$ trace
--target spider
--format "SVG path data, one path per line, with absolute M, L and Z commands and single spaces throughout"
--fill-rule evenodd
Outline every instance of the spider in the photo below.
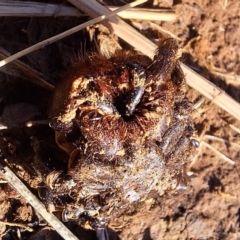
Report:
M 112 218 L 118 216 L 132 206 L 148 198 L 149 193 L 154 191 L 161 195 L 167 190 L 185 186 L 187 181 L 185 170 L 188 159 L 197 143 L 192 138 L 194 130 L 193 123 L 191 118 L 192 104 L 185 96 L 185 78 L 180 66 L 181 49 L 175 39 L 169 38 L 160 42 L 153 60 L 137 52 L 120 50 L 115 52 L 110 58 L 97 54 L 87 55 L 76 63 L 56 86 L 50 102 L 49 115 L 50 126 L 56 131 L 56 141 L 59 147 L 69 154 L 68 173 L 69 178 L 65 178 L 62 173 L 50 173 L 46 180 L 55 193 L 71 196 L 71 201 L 67 201 L 63 216 L 63 221 L 78 220 L 83 226 L 86 222 L 102 236 L 101 231 Z M 98 239 L 105 239 L 103 236 Z

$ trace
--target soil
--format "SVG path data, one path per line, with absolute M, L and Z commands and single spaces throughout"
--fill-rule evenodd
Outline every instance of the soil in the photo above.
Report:
M 203 97 L 195 90 L 189 88 L 187 93 L 189 98 L 195 103 L 200 99 L 204 99 L 204 103 L 194 111 L 193 115 L 196 132 L 202 142 L 195 157 L 189 159 L 188 174 L 191 178 L 186 190 L 180 190 L 170 191 L 161 196 L 155 196 L 143 207 L 112 220 L 109 226 L 110 239 L 140 239 L 145 240 L 156 239 L 240 239 L 240 165 L 239 161 L 240 153 L 240 134 L 231 126 L 240 127 L 240 123 L 221 109 Z M 190 67 L 219 86 L 236 100 L 240 101 L 239 80 L 236 76 L 240 74 L 240 2 L 232 0 L 213 0 L 209 1 L 203 0 L 189 1 L 155 1 L 147 4 L 146 7 L 172 7 L 177 15 L 177 21 L 156 23 L 176 35 L 180 40 L 180 44 L 183 49 L 183 61 Z M 44 151 L 41 157 L 50 169 L 57 170 L 66 165 L 67 156 L 57 148 L 54 138 L 54 131 L 47 125 L 35 125 L 29 128 L 24 125 L 28 120 L 47 120 L 47 109 L 50 92 L 32 83 L 29 78 L 13 71 L 14 67 L 10 64 L 0 72 L 0 145 L 1 165 L 4 159 L 12 169 L 38 197 L 38 185 L 41 180 L 34 169 L 33 163 L 34 153 L 32 146 L 33 137 L 39 141 Z M 0 235 L 2 239 L 29 239 L 33 240 L 48 239 L 62 239 L 26 201 L 2 179 L 0 186 Z M 1 17 L 0 22 L 0 46 L 12 54 L 88 20 L 88 17 L 78 18 L 69 17 L 49 18 L 17 18 Z M 20 60 L 41 73 L 43 78 L 54 86 L 71 64 L 72 60 L 86 51 L 93 51 L 96 47 L 95 42 L 90 41 L 89 28 L 82 31 L 26 56 Z M 69 222 L 65 224 L 81 239 L 96 239 L 94 231 L 85 230 L 74 223 Z M 140 21 L 137 26 L 142 26 L 140 32 L 154 41 L 163 34 L 148 27 L 149 23 Z M 235 165 L 228 162 L 221 156 L 214 151 L 208 148 L 204 142 L 208 143 L 218 151 L 234 161 Z M 132 48 L 119 40 L 124 48 Z M 109 34 L 109 41 L 115 38 Z M 58 4 L 62 1 L 50 1 Z M 24 228 L 16 224 L 24 224 Z

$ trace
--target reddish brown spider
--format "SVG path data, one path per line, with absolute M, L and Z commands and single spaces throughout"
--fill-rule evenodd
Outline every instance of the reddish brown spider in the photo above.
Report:
M 56 138 L 58 145 L 70 155 L 69 166 L 69 173 L 72 177 L 75 184 L 69 186 L 65 185 L 61 190 L 72 197 L 73 201 L 68 206 L 64 212 L 64 220 L 71 218 L 80 219 L 84 216 L 93 228 L 98 228 L 99 221 L 107 221 L 125 211 L 128 206 L 143 200 L 152 190 L 162 194 L 168 189 L 176 187 L 176 178 L 179 185 L 183 184 L 186 180 L 185 167 L 188 158 L 192 150 L 191 137 L 193 133 L 193 125 L 191 117 L 192 103 L 184 97 L 185 78 L 179 63 L 181 52 L 175 39 L 167 39 L 160 43 L 153 60 L 136 52 L 119 51 L 109 58 L 96 54 L 87 56 L 72 67 L 68 74 L 62 79 L 56 87 L 52 97 L 49 113 L 50 124 L 56 130 Z M 60 191 L 51 183 L 52 187 L 56 192 Z M 95 220 L 99 220 L 97 224 Z

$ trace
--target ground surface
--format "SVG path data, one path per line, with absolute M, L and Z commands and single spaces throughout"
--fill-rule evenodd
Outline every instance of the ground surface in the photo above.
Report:
M 191 180 L 186 191 L 171 191 L 162 196 L 155 196 L 149 205 L 130 215 L 127 214 L 111 222 L 110 226 L 118 235 L 120 239 L 147 239 L 240 239 L 240 165 L 239 161 L 240 153 L 240 147 L 231 143 L 240 143 L 240 135 L 231 128 L 231 124 L 240 127 L 238 122 L 219 108 L 206 100 L 195 112 L 193 116 L 197 133 L 202 139 L 234 161 L 235 165 L 226 162 L 218 155 L 203 145 L 198 150 L 197 156 L 189 160 L 189 166 L 188 170 Z M 240 101 L 239 79 L 233 80 L 235 75 L 240 74 L 240 29 L 239 25 L 240 13 L 240 2 L 232 0 L 212 1 L 199 0 L 195 1 L 174 1 L 173 8 L 177 14 L 177 20 L 173 22 L 163 22 L 158 24 L 179 37 L 183 50 L 185 63 L 199 73 L 214 82 L 238 101 Z M 62 168 L 55 162 L 67 158 L 59 151 L 53 155 L 51 149 L 56 148 L 53 131 L 47 126 L 23 127 L 25 122 L 32 119 L 46 119 L 46 111 L 50 92 L 31 83 L 17 75 L 14 76 L 10 67 L 0 74 L 0 124 L 9 128 L 0 132 L 0 141 L 1 159 L 6 158 L 14 170 L 31 188 L 36 195 L 39 181 L 31 163 L 34 157 L 34 153 L 31 146 L 31 136 L 36 137 L 44 146 L 44 156 L 47 160 L 50 168 L 57 169 Z M 16 52 L 72 27 L 87 20 L 87 17 L 82 19 L 70 18 L 0 18 L 0 46 L 12 53 Z M 4 222 L 25 224 L 34 229 L 32 233 L 23 228 L 0 223 L 0 235 L 4 239 L 59 239 L 55 232 L 47 226 L 44 221 L 4 180 L 0 185 L 0 221 Z M 43 78 L 54 85 L 66 70 L 74 56 L 86 49 L 94 48 L 89 44 L 88 31 L 84 30 L 52 45 L 23 57 L 21 60 L 43 74 Z M 69 223 L 69 227 L 74 230 L 80 239 L 95 239 L 93 232 L 84 230 Z M 153 40 L 156 39 L 156 30 L 145 28 L 149 24 L 140 23 L 145 29 L 141 32 Z M 189 89 L 188 96 L 194 103 L 201 98 L 197 91 Z M 228 140 L 224 142 L 209 139 L 208 134 Z M 169 7 L 169 1 L 155 2 L 162 7 Z

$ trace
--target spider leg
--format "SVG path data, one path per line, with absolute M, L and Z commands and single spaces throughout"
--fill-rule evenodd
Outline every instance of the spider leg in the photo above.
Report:
M 160 144 L 160 148 L 162 151 L 164 155 L 168 155 L 175 146 L 179 139 L 183 134 L 185 129 L 185 124 L 182 122 L 176 122 L 170 127 L 164 135 L 162 140 Z
M 180 65 L 180 61 L 178 59 L 176 62 L 175 68 L 173 72 L 173 74 L 177 76 L 176 79 L 177 83 L 176 81 L 177 85 L 182 85 L 186 81 L 184 73 Z
M 100 240 L 109 240 L 109 236 L 105 221 L 103 218 L 99 218 L 101 219 L 97 219 L 95 222 L 95 228 L 94 226 L 96 233 L 97 239 Z
M 139 65 L 132 70 L 133 79 L 132 83 L 133 87 L 133 89 L 130 94 L 127 101 L 125 115 L 127 116 L 131 116 L 133 113 L 137 105 L 140 101 L 144 92 L 144 88 L 146 80 L 146 76 L 145 71 L 142 66 L 139 66 Z
M 186 190 L 187 188 L 188 183 L 190 182 L 190 178 L 186 173 L 185 169 L 183 167 L 181 171 L 176 177 L 177 181 L 176 190 Z
M 98 100 L 97 103 L 97 105 L 99 109 L 100 110 L 106 114 L 112 114 L 117 113 L 117 109 L 116 108 L 110 101 L 104 100 L 102 101 Z
M 99 240 L 109 240 L 109 237 L 108 232 L 106 227 L 100 227 L 95 229 L 97 238 Z

